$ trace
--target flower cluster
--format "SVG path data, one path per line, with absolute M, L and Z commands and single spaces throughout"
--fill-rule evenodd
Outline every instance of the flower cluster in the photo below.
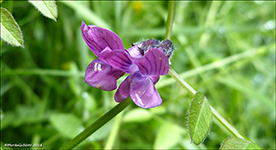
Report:
M 154 85 L 159 79 L 159 75 L 166 75 L 169 70 L 169 60 L 172 54 L 173 48 L 172 42 L 168 40 L 161 42 L 154 39 L 145 41 L 137 44 L 126 50 L 123 45 L 122 41 L 117 34 L 109 30 L 92 25 L 87 25 L 82 21 L 81 27 L 82 35 L 85 41 L 91 50 L 98 58 L 92 61 L 88 66 L 85 75 L 85 82 L 93 87 L 108 91 L 115 90 L 117 87 L 116 80 L 126 73 L 130 74 L 120 85 L 114 97 L 116 102 L 121 102 L 130 96 L 134 103 L 138 106 L 145 108 L 150 108 L 155 107 L 161 104 L 162 100 Z

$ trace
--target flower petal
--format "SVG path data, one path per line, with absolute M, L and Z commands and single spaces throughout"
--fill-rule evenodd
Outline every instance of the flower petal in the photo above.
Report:
M 103 60 L 104 61 L 113 67 L 119 69 L 124 72 L 128 73 L 132 73 L 138 71 L 138 66 L 133 63 L 130 57 L 131 57 L 127 51 L 125 50 L 115 50 L 111 51 L 104 51 L 99 55 L 99 59 Z
M 149 76 L 150 78 L 153 82 L 155 85 L 159 80 L 160 76 Z
M 119 71 L 120 70 L 115 70 L 109 65 L 101 60 L 97 59 L 94 59 L 88 66 L 85 75 L 85 82 L 92 86 L 93 87 L 108 91 L 114 90 L 117 88 L 116 81 L 116 80 L 118 77 L 123 75 L 123 72 Z
M 143 56 L 148 50 L 152 48 L 156 48 L 160 45 L 160 41 L 159 41 L 155 39 L 150 39 L 152 40 L 148 40 L 138 43 L 137 45 L 135 42 L 134 46 L 130 47 L 132 48 L 127 49 L 127 50 L 132 57 L 134 57 L 138 58 Z
M 163 52 L 163 51 L 157 48 L 151 48 L 143 57 L 139 58 L 133 58 L 133 62 L 139 67 L 139 69 L 143 75 L 148 75 L 152 76 L 165 75 L 168 73 L 169 69 L 169 62 L 166 55 Z
M 113 67 L 112 66 L 112 70 L 111 74 L 115 76 L 116 80 L 117 79 L 124 75 L 126 73 L 122 71 Z
M 142 76 L 140 72 L 135 72 L 137 73 L 134 73 L 132 81 L 130 85 L 130 96 L 136 105 L 145 108 L 152 108 L 158 106 L 162 103 L 162 100 L 159 94 L 154 86 L 154 84 L 150 78 Z
M 122 42 L 119 36 L 115 33 L 107 29 L 99 27 L 92 25 L 88 25 L 88 26 L 83 22 L 82 21 L 81 27 L 82 35 L 85 41 L 89 47 L 96 56 L 98 56 L 101 51 L 108 46 L 109 47 L 113 50 L 116 49 L 124 49 L 123 43 Z
M 140 49 L 139 50 L 139 46 L 143 45 L 140 43 L 140 44 L 132 46 L 131 48 L 127 49 L 127 50 L 131 56 L 132 57 L 134 57 L 138 58 L 143 56 Z
M 130 94 L 130 84 L 132 80 L 133 76 L 133 74 L 132 74 L 128 76 L 120 85 L 114 96 L 115 101 L 117 102 L 121 102 L 128 98 Z

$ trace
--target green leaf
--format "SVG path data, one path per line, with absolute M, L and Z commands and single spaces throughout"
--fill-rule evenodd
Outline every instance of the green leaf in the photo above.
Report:
M 35 1 L 29 0 L 29 2 L 33 5 L 45 16 L 55 21 L 56 21 L 56 20 L 58 13 L 57 7 L 55 1 L 53 0 L 49 1 L 49 0 L 48 1 L 42 0 L 33 0 Z
M 157 136 L 154 143 L 154 149 L 167 149 L 171 148 L 177 144 L 181 138 L 181 134 L 182 132 L 180 128 L 176 125 L 168 122 L 164 122 L 161 126 L 158 131 Z
M 198 145 L 204 141 L 204 140 L 207 136 L 210 130 L 212 122 L 212 114 L 209 103 L 203 93 L 199 92 L 197 92 L 191 103 L 191 105 L 189 109 L 188 120 L 188 128 L 191 140 L 196 144 Z
M 136 108 L 134 109 L 130 110 L 132 111 L 127 112 L 123 118 L 123 121 L 126 122 L 144 122 L 150 120 L 152 117 L 152 115 L 148 110 L 140 108 Z
M 23 37 L 21 30 L 19 26 L 15 20 L 10 12 L 6 9 L 1 7 L 1 38 L 6 42 L 12 45 L 13 46 L 20 46 L 24 48 L 23 42 L 24 44 Z
M 229 137 L 231 138 L 228 138 L 222 142 L 220 149 L 221 150 L 237 149 L 255 149 L 255 150 L 257 149 L 262 150 L 262 148 L 258 145 L 252 142 L 247 140 L 234 137 Z
M 78 135 L 84 128 L 81 123 L 81 122 L 78 118 L 71 114 L 52 114 L 50 117 L 50 121 L 51 123 L 58 132 L 64 136 L 71 139 Z

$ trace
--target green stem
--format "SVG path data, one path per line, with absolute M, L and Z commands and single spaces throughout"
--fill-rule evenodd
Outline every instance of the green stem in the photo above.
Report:
M 175 9 L 175 1 L 171 0 L 169 2 L 168 10 L 169 8 L 168 13 L 167 22 L 166 26 L 166 30 L 165 39 L 171 39 L 172 28 L 174 19 Z
M 231 125 L 227 120 L 226 122 L 226 119 L 221 116 L 211 105 L 210 107 L 212 112 L 214 116 L 226 129 L 232 133 L 235 137 L 243 139 L 247 139 L 247 138 L 242 136 L 237 130 L 236 128 Z
M 227 119 L 225 119 L 211 106 L 210 105 L 211 109 L 211 110 L 214 116 L 226 129 L 232 133 L 235 137 L 243 139 L 247 139 L 241 135 L 230 123 L 225 120 Z M 196 91 L 184 80 L 170 67 L 169 74 L 177 81 L 186 89 L 188 90 L 190 94 L 195 95 L 196 93 Z
M 64 146 L 59 149 L 72 149 L 75 147 L 91 135 L 105 124 L 118 114 L 123 110 L 129 105 L 131 101 L 130 98 L 129 98 L 124 101 L 120 103 L 113 108 L 101 117 L 95 122 L 88 127 L 82 132 L 73 139 L 70 141 Z

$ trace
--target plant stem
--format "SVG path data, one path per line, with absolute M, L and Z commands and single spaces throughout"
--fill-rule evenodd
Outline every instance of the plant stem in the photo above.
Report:
M 169 8 L 168 13 L 167 22 L 166 26 L 166 30 L 165 39 L 171 39 L 172 28 L 174 19 L 175 9 L 175 1 L 171 0 L 169 2 L 168 10 Z
M 130 98 L 127 98 L 126 100 L 120 103 L 113 108 L 105 114 L 92 124 L 88 127 L 82 132 L 73 139 L 67 143 L 67 144 L 60 148 L 61 149 L 72 149 L 75 147 L 91 135 L 105 124 L 118 114 L 123 110 L 129 105 L 131 101 Z
M 226 129 L 232 133 L 235 137 L 243 139 L 247 139 L 241 135 L 230 123 L 226 121 L 226 119 L 221 116 L 211 105 L 210 108 L 211 106 L 211 110 L 214 116 Z M 183 79 L 170 67 L 169 74 L 177 81 L 186 89 L 188 90 L 190 94 L 195 95 L 196 93 L 196 91 Z
M 210 107 L 212 112 L 215 118 L 225 127 L 226 127 L 226 129 L 232 133 L 235 137 L 243 139 L 248 139 L 244 137 L 237 131 L 237 129 L 232 126 L 227 120 L 226 122 L 226 119 L 221 116 L 211 105 Z

